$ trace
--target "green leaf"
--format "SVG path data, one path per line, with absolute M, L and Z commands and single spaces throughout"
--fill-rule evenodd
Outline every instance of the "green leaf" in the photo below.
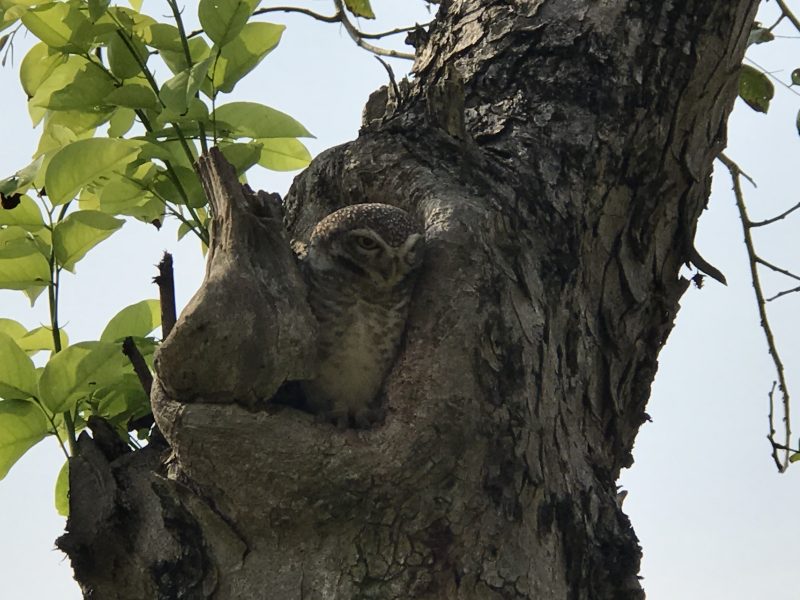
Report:
M 35 94 L 29 102 L 29 106 L 56 110 L 99 110 L 105 103 L 105 98 L 114 88 L 114 81 L 96 64 L 78 56 L 70 56 L 65 63 L 57 65 L 37 89 Z
M 147 337 L 161 322 L 160 304 L 158 300 L 151 299 L 141 301 L 124 308 L 111 319 L 101 335 L 100 340 L 107 342 L 119 341 L 128 336 L 139 337 Z
M 17 340 L 17 342 L 22 350 L 29 354 L 34 354 L 40 351 L 54 351 L 55 349 L 52 328 L 41 326 L 32 330 Z M 63 328 L 59 329 L 60 345 L 62 349 L 68 345 L 68 337 Z
M 796 452 L 789 456 L 789 461 L 790 463 L 794 463 L 798 461 L 800 461 L 800 452 Z
M 259 4 L 259 0 L 200 0 L 198 7 L 198 15 L 201 25 L 210 39 L 217 45 L 222 46 L 235 39 L 242 30 L 248 19 Z
M 257 140 L 262 143 L 261 153 L 258 162 L 263 167 L 276 171 L 290 171 L 304 168 L 311 162 L 311 155 L 305 146 L 298 140 L 294 138 L 273 138 Z
M 116 88 L 105 97 L 105 102 L 112 105 L 134 109 L 157 109 L 160 105 L 157 97 L 150 86 L 137 83 L 126 83 L 122 87 Z
M 313 137 L 301 124 L 287 114 L 261 104 L 249 102 L 233 102 L 217 107 L 215 117 L 219 134 L 223 136 L 232 138 L 247 137 L 256 139 L 267 138 Z
M 130 418 L 137 418 L 150 413 L 151 409 L 148 396 L 144 391 L 138 378 L 133 372 L 125 374 L 113 383 L 97 391 L 93 399 L 95 400 L 92 407 L 93 413 L 106 419 L 113 425 L 125 427 Z M 140 348 L 143 354 L 145 349 Z M 141 344 L 139 340 L 137 347 Z
M 88 0 L 88 5 L 90 17 L 93 22 L 100 18 L 104 14 L 110 3 L 110 0 Z
M 82 210 L 70 214 L 55 226 L 53 233 L 53 246 L 58 264 L 70 271 L 74 271 L 75 265 L 88 251 L 122 227 L 125 222 L 100 211 Z
M 58 514 L 65 517 L 69 515 L 69 462 L 67 459 L 64 463 L 58 474 L 56 481 L 54 493 L 54 502 L 56 510 Z
M 165 106 L 174 113 L 181 114 L 185 113 L 188 109 L 190 101 L 200 89 L 205 79 L 212 60 L 208 58 L 197 63 L 190 69 L 182 71 L 164 83 L 160 91 L 159 95 Z
M 48 433 L 48 422 L 43 412 L 33 402 L 17 400 L 0 401 L 0 479 L 4 478 L 15 462 L 33 446 L 44 438 Z
M 2 359 L 0 363 L 0 396 L 5 400 L 22 400 L 30 398 L 36 395 L 37 377 L 36 370 L 31 359 L 10 336 L 4 333 L 0 333 L 0 355 Z
M 286 26 L 267 23 L 258 22 L 246 24 L 237 37 L 222 47 L 219 57 L 214 66 L 212 78 L 215 90 L 226 92 L 232 91 L 238 81 L 258 65 L 270 51 L 276 47 Z
M 78 7 L 68 2 L 50 2 L 27 10 L 22 14 L 21 19 L 26 28 L 48 46 L 69 52 L 84 53 L 88 51 L 93 39 L 93 30 L 91 22 L 87 19 Z
M 127 32 L 119 30 L 110 36 L 108 43 L 108 61 L 109 67 L 112 73 L 121 79 L 128 79 L 137 75 L 143 71 L 140 62 L 146 64 L 149 57 L 149 53 L 143 42 L 134 37 L 130 37 Z
M 82 342 L 68 347 L 51 357 L 40 376 L 38 388 L 39 398 L 46 408 L 55 414 L 74 410 L 79 400 L 87 398 L 96 390 L 120 378 L 125 371 L 125 359 L 118 344 L 102 342 Z
M 7 335 L 16 341 L 27 333 L 27 329 L 21 324 L 14 320 L 6 318 L 0 318 L 0 334 L 4 334 Z
M 113 113 L 109 121 L 108 136 L 112 138 L 117 138 L 121 137 L 129 131 L 134 126 L 136 115 L 135 110 L 119 107 Z
M 122 170 L 137 157 L 144 143 L 130 140 L 101 138 L 93 138 L 75 142 L 63 148 L 54 155 L 48 167 L 45 179 L 45 185 L 49 197 L 54 204 L 62 204 L 74 198 L 81 188 L 112 170 Z
M 227 160 L 235 167 L 237 175 L 241 175 L 260 160 L 262 145 L 259 143 L 251 142 L 249 143 L 237 143 L 220 145 L 220 149 Z
M 0 288 L 5 289 L 25 290 L 42 289 L 47 286 L 50 280 L 50 268 L 47 256 L 43 253 L 44 249 L 34 237 L 18 227 L 10 227 L 0 231 Z
M 60 53 L 50 53 L 50 49 L 44 42 L 39 42 L 32 47 L 24 57 L 20 66 L 20 80 L 23 88 L 28 97 L 32 98 L 40 86 L 58 66 L 67 62 L 67 57 Z
M 143 33 L 143 40 L 147 45 L 159 50 L 177 53 L 182 51 L 182 43 L 180 33 L 177 27 L 163 23 L 152 23 Z
M 20 203 L 12 209 L 0 209 L 0 225 L 5 225 L 18 226 L 27 231 L 32 232 L 38 231 L 45 226 L 39 206 L 27 195 L 20 196 Z
M 756 69 L 748 65 L 742 65 L 739 83 L 739 95 L 754 111 L 765 113 L 768 111 L 770 102 L 774 95 L 774 87 L 767 75 Z
M 151 163 L 140 166 L 130 178 L 112 179 L 105 185 L 101 191 L 95 208 L 105 213 L 116 215 L 126 215 L 134 217 L 144 222 L 151 223 L 157 219 L 162 221 L 165 210 L 163 202 L 154 195 L 147 187 L 153 178 L 147 171 L 152 171 L 153 177 L 158 170 Z M 88 204 L 84 204 L 82 194 L 81 208 L 89 208 Z
M 172 72 L 175 74 L 190 68 L 181 45 L 177 50 L 172 50 L 162 49 L 160 54 L 164 61 Z M 195 37 L 188 40 L 189 49 L 193 65 L 209 57 L 211 53 L 211 49 L 202 37 Z
M 369 19 L 374 19 L 375 15 L 371 7 L 369 0 L 345 0 L 345 5 L 348 10 L 355 15 Z

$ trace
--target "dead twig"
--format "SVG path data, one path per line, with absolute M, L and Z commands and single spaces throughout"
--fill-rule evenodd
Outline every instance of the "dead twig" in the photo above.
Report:
M 782 445 L 775 440 L 774 413 L 774 392 L 776 386 L 775 382 L 769 394 L 770 409 L 769 414 L 770 430 L 768 438 L 772 447 L 772 456 L 780 473 L 784 472 L 789 466 L 791 430 L 790 396 L 783 363 L 776 344 L 766 309 L 766 303 L 759 275 L 758 264 L 774 267 L 758 256 L 751 234 L 752 224 L 748 215 L 740 180 L 744 174 L 736 163 L 722 153 L 718 158 L 727 168 L 731 176 L 736 203 L 741 219 L 750 268 L 752 284 L 755 293 L 762 327 L 767 341 L 768 349 L 778 376 L 777 386 L 781 393 L 781 403 L 783 411 L 783 434 L 785 441 Z M 779 455 L 779 451 L 783 451 L 783 459 Z

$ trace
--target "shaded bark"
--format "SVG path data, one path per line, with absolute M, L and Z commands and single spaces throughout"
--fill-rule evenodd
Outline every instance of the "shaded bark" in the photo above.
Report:
M 385 423 L 368 431 L 341 431 L 293 408 L 262 406 L 283 382 L 313 373 L 313 320 L 270 199 L 233 186 L 212 155 L 201 169 L 217 215 L 206 281 L 161 349 L 153 399 L 156 419 L 172 449 L 167 468 L 154 449 L 120 457 L 104 455 L 86 438 L 72 464 L 69 533 L 61 540 L 88 595 L 100 598 L 374 598 L 379 599 L 640 598 L 638 542 L 615 497 L 619 470 L 628 465 L 658 361 L 687 283 L 678 272 L 692 257 L 696 221 L 708 198 L 712 161 L 725 144 L 725 121 L 735 98 L 738 70 L 757 2 L 665 2 L 545 0 L 521 2 L 465 0 L 445 2 L 415 65 L 417 77 L 400 98 L 376 94 L 358 140 L 321 154 L 296 181 L 284 204 L 289 235 L 302 241 L 320 218 L 338 207 L 359 202 L 386 202 L 409 210 L 426 225 L 427 260 L 413 301 L 404 348 L 384 388 Z M 83 492 L 103 499 L 98 512 Z

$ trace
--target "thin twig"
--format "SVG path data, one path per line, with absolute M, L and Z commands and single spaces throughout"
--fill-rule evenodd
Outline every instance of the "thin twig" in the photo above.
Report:
M 750 267 L 752 283 L 756 297 L 761 323 L 768 345 L 768 350 L 776 370 L 782 398 L 785 443 L 782 445 L 788 448 L 791 438 L 790 396 L 783 364 L 779 354 L 767 313 L 765 300 L 758 272 L 758 263 L 768 265 L 758 257 L 751 234 L 751 229 L 740 181 L 741 170 L 735 162 L 722 153 L 718 158 L 728 169 L 732 179 L 733 189 L 742 224 L 745 244 L 747 250 Z M 784 449 L 784 457 L 782 461 L 778 458 L 778 447 L 774 439 L 773 400 L 774 385 L 770 395 L 770 433 L 768 437 L 772 445 L 773 457 L 780 472 L 786 471 L 789 464 L 789 451 Z
M 751 222 L 750 225 L 752 227 L 759 227 L 771 224 L 775 222 L 783 219 L 788 216 L 792 213 L 800 208 L 800 202 L 789 209 L 773 218 L 755 222 Z
M 415 31 L 420 27 L 424 28 L 429 26 L 433 22 L 429 22 L 421 25 L 417 24 L 410 26 L 402 27 L 378 33 L 369 33 L 361 31 L 359 33 L 360 37 L 364 39 L 379 39 L 390 36 Z
M 776 0 L 776 2 L 783 14 L 793 25 L 800 32 L 800 20 L 796 17 L 783 0 Z
M 278 7 L 269 7 L 256 10 L 253 14 L 258 15 L 274 12 L 288 12 L 304 14 L 317 20 L 329 23 L 339 22 L 340 18 L 338 14 L 330 16 L 320 14 L 305 8 L 286 6 L 280 6 Z
M 771 302 L 789 294 L 800 292 L 800 286 L 783 291 L 769 298 L 767 298 L 767 302 Z
M 800 277 L 792 272 L 777 266 L 765 260 L 759 256 L 755 256 L 755 260 L 759 263 L 773 271 L 781 274 L 793 279 L 800 281 Z
M 353 41 L 360 47 L 376 55 L 394 58 L 401 58 L 411 60 L 416 59 L 414 54 L 387 49 L 377 47 L 365 41 L 361 33 L 352 23 L 348 18 L 345 11 L 343 0 L 334 0 L 339 20 Z

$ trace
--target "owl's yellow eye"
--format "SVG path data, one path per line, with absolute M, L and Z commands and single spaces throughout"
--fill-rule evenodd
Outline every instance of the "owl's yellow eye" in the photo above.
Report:
M 373 239 L 371 237 L 358 235 L 360 236 L 355 236 L 356 242 L 360 248 L 367 250 L 374 250 L 379 247 L 378 243 Z

